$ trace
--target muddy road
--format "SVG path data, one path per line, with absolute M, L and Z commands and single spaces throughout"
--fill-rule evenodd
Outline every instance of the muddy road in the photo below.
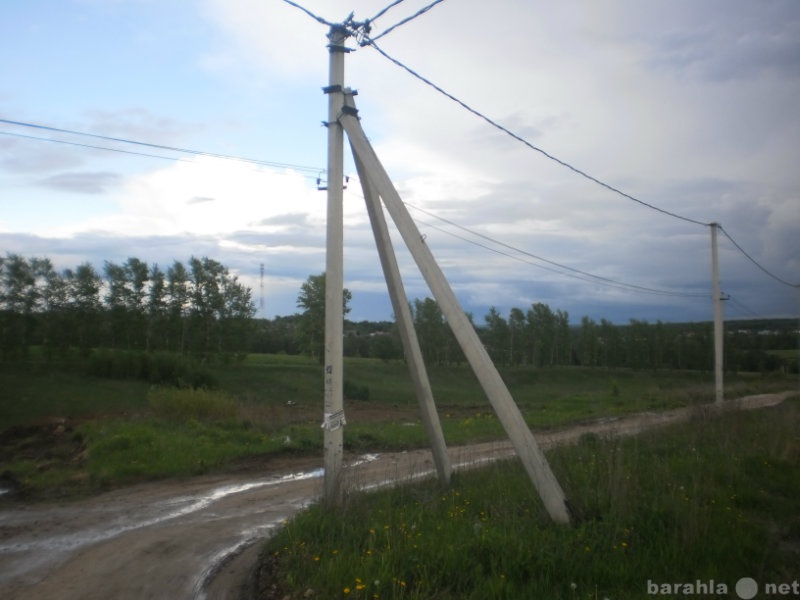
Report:
M 209 476 L 180 481 L 159 482 L 121 489 L 82 501 L 31 505 L 7 502 L 0 506 L 0 596 L 5 599 L 57 600 L 156 599 L 238 599 L 260 547 L 256 542 L 270 535 L 272 530 L 320 496 L 322 485 L 321 456 L 319 460 L 290 461 L 259 477 L 248 474 Z M 345 474 L 349 486 L 372 487 L 434 474 L 431 453 L 422 450 L 351 458 Z M 544 447 L 574 442 L 584 434 L 633 435 L 649 428 L 676 423 L 702 411 L 715 412 L 712 406 L 602 420 L 560 431 L 537 434 L 537 440 Z M 450 449 L 454 468 L 461 469 L 513 455 L 509 443 L 497 442 Z M 762 395 L 726 402 L 726 409 L 752 409 L 776 405 L 797 391 Z

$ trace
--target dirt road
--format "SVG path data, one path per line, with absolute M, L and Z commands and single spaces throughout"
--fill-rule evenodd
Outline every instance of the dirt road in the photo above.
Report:
M 57 600 L 158 599 L 238 599 L 241 586 L 254 562 L 260 545 L 254 543 L 319 496 L 321 489 L 321 460 L 286 464 L 281 472 L 257 477 L 238 475 L 204 477 L 183 481 L 160 482 L 123 489 L 78 502 L 29 506 L 15 505 L 0 509 L 0 596 L 6 599 Z M 351 486 L 374 486 L 434 474 L 430 453 L 423 450 L 392 454 L 363 456 L 353 460 L 346 470 Z M 608 419 L 559 431 L 536 435 L 542 447 L 574 442 L 584 434 L 613 435 L 632 435 L 649 428 L 679 422 L 700 411 L 714 411 L 712 406 L 655 413 L 644 413 L 617 419 Z M 498 442 L 451 449 L 454 468 L 465 468 L 512 455 L 510 444 Z M 776 405 L 797 391 L 762 395 L 726 402 L 726 409 L 750 409 Z

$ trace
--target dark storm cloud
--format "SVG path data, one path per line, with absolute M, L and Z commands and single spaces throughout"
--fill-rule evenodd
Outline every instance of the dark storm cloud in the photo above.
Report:
M 800 6 L 795 0 L 773 0 L 762 2 L 718 2 L 703 4 L 692 3 L 693 10 L 701 13 L 691 29 L 675 29 L 657 33 L 651 41 L 652 53 L 649 62 L 652 66 L 668 68 L 702 78 L 717 81 L 751 77 L 771 73 L 784 77 L 796 78 L 800 76 Z M 731 4 L 737 4 L 737 10 L 732 10 Z

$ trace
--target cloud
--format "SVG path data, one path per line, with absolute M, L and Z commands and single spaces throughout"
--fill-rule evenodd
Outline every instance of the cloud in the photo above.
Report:
M 157 114 L 146 108 L 131 107 L 114 110 L 91 109 L 84 112 L 84 119 L 77 125 L 76 129 L 110 137 L 129 139 L 163 145 L 169 145 L 185 138 L 188 133 L 195 133 L 203 127 L 184 122 L 177 119 Z
M 303 176 L 291 171 L 278 171 L 233 161 L 200 156 L 186 162 L 178 162 L 127 177 L 108 196 L 118 208 L 115 213 L 59 228 L 54 233 L 76 233 L 76 227 L 112 231 L 122 231 L 126 235 L 156 234 L 169 235 L 188 233 L 199 235 L 225 234 L 242 229 L 249 228 L 269 217 L 304 208 L 309 219 L 318 221 L 324 218 L 324 207 L 317 192 L 309 189 Z
M 74 172 L 72 173 L 62 173 L 49 176 L 38 180 L 37 184 L 41 186 L 60 191 L 64 191 L 72 193 L 89 194 L 102 194 L 119 184 L 121 177 L 119 174 L 110 172 Z
M 75 168 L 81 166 L 84 162 L 81 156 L 75 153 L 73 149 L 68 150 L 55 144 L 50 144 L 45 141 L 41 141 L 4 136 L 0 136 L 0 171 L 16 175 L 21 175 L 47 173 L 57 170 Z
M 791 280 L 797 279 L 800 183 L 795 147 L 800 131 L 796 102 L 800 89 L 796 2 L 777 0 L 754 4 L 743 0 L 624 2 L 604 0 L 536 6 L 511 0 L 465 0 L 441 5 L 382 39 L 380 47 L 461 99 L 553 155 L 646 202 L 702 222 L 718 221 L 756 258 Z M 526 307 L 537 301 L 596 318 L 698 319 L 710 316 L 709 298 L 659 296 L 578 279 L 538 257 L 621 282 L 687 293 L 710 293 L 709 230 L 653 211 L 596 185 L 485 123 L 365 47 L 347 55 L 346 84 L 357 88 L 361 122 L 405 202 L 434 214 L 410 210 L 465 305 L 481 319 L 490 305 Z M 82 207 L 94 202 L 91 216 L 66 212 L 57 226 L 37 224 L 29 248 L 50 248 L 61 256 L 122 260 L 130 253 L 158 263 L 195 254 L 217 257 L 257 290 L 259 265 L 265 264 L 268 313 L 292 313 L 299 283 L 324 269 L 326 198 L 303 173 L 199 156 L 179 162 L 100 163 L 118 155 L 0 138 L 0 162 L 4 184 L 32 197 L 31 183 L 48 186 L 48 192 L 90 193 Z M 67 127 L 105 135 L 175 145 L 212 149 L 222 140 L 226 152 L 304 162 L 325 144 L 315 119 L 326 114 L 321 88 L 327 81 L 327 29 L 285 3 L 254 0 L 202 0 L 205 37 L 186 51 L 186 62 L 177 63 L 154 42 L 153 53 L 164 54 L 164 72 L 194 72 L 190 95 L 180 96 L 184 82 L 146 80 L 168 101 L 143 110 L 140 99 L 122 98 L 100 110 L 83 108 Z M 357 181 L 353 178 L 345 195 L 345 275 L 360 315 L 367 315 L 385 289 Z M 772 314 L 795 312 L 792 293 L 773 284 L 724 239 L 720 239 L 724 289 Z M 410 296 L 429 294 L 406 250 L 395 244 Z M 308 0 L 304 5 L 327 18 L 341 21 L 353 8 L 342 0 Z M 422 6 L 422 2 L 400 4 L 376 24 L 376 33 Z M 363 0 L 355 18 L 370 17 L 387 4 L 385 0 Z M 315 138 L 296 125 L 313 121 Z M 23 241 L 3 237 L 10 247 Z
M 699 17 L 689 28 L 684 20 L 679 28 L 668 29 L 651 38 L 650 65 L 679 71 L 682 76 L 694 76 L 714 81 L 769 76 L 797 78 L 800 74 L 800 13 L 795 2 L 783 0 L 773 0 L 757 4 L 746 2 L 709 2 L 695 8 L 708 18 Z

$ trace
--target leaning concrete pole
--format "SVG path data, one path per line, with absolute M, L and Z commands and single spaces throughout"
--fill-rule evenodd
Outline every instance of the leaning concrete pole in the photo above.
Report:
M 343 320 L 344 316 L 343 297 L 343 131 L 338 119 L 343 105 L 344 55 L 348 50 L 345 46 L 347 32 L 343 26 L 333 25 L 328 35 L 330 56 L 329 69 L 329 84 L 324 90 L 328 97 L 329 105 L 327 126 L 328 136 L 327 235 L 325 284 L 324 380 L 324 420 L 322 426 L 324 431 L 324 501 L 338 505 L 340 498 L 340 477 L 343 459 L 343 428 L 345 424 L 343 402 Z
M 509 392 L 439 267 L 365 135 L 358 119 L 351 111 L 342 114 L 341 121 L 356 155 L 362 163 L 368 178 L 375 186 L 441 309 L 474 372 L 506 431 L 529 476 L 533 482 L 548 512 L 553 520 L 560 523 L 569 523 L 570 517 L 565 496 L 546 459 Z
M 715 223 L 710 223 L 711 235 L 712 277 L 712 293 L 714 328 L 714 362 L 715 384 L 715 403 L 721 404 L 724 399 L 723 369 L 724 361 L 723 326 L 723 309 L 719 278 L 718 248 L 717 241 L 717 232 L 719 225 Z
M 452 467 L 434 401 L 433 394 L 416 333 L 406 295 L 379 197 L 358 156 L 354 151 L 355 164 L 362 186 L 368 212 L 397 323 L 408 367 L 421 410 L 423 421 L 430 444 L 439 481 L 443 485 L 449 484 L 452 471 Z

